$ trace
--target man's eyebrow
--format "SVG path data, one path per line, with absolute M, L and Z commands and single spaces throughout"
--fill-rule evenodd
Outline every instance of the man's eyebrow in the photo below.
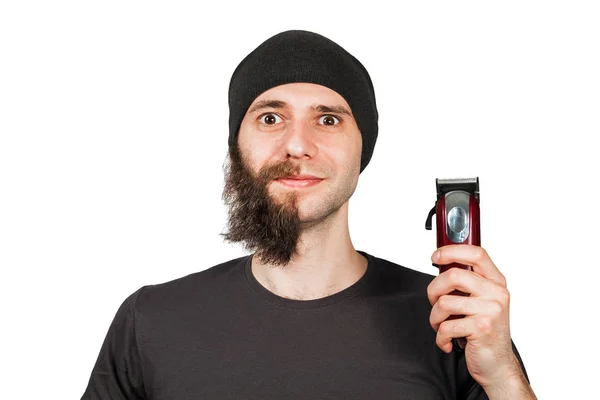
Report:
M 283 101 L 279 100 L 263 100 L 258 102 L 248 110 L 248 114 L 251 114 L 259 110 L 267 108 L 272 108 L 276 109 L 281 108 L 287 108 L 289 107 L 287 103 Z M 346 115 L 353 117 L 352 113 L 343 105 L 333 105 L 329 106 L 325 105 L 318 105 L 310 107 L 313 111 L 324 113 L 335 113 L 339 114 Z
M 326 113 L 331 113 L 344 114 L 353 117 L 352 113 L 345 107 L 342 105 L 327 106 L 325 105 L 319 105 L 317 106 L 313 106 L 312 109 L 319 112 Z
M 278 100 L 263 100 L 258 102 L 255 105 L 249 109 L 248 114 L 254 113 L 255 112 L 261 109 L 268 108 L 285 108 L 289 106 L 286 102 Z

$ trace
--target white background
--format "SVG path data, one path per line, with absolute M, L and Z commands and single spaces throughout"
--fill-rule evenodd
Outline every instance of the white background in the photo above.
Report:
M 221 196 L 228 129 L 227 89 L 231 73 L 244 56 L 273 34 L 290 29 L 312 30 L 333 39 L 357 57 L 372 74 L 380 116 L 379 137 L 371 163 L 362 174 L 350 205 L 350 231 L 356 248 L 420 271 L 436 273 L 429 260 L 435 246 L 434 233 L 424 229 L 425 219 L 435 200 L 435 178 L 480 176 L 483 245 L 507 278 L 511 295 L 511 331 L 529 372 L 533 388 L 540 399 L 587 398 L 597 392 L 598 318 L 598 147 L 600 96 L 600 15 L 594 1 L 402 2 L 390 8 L 376 2 L 210 2 L 150 2 L 146 1 L 52 2 L 5 1 L 0 7 L 0 160 L 1 374 L 0 399 L 64 399 L 81 397 L 109 325 L 121 301 L 142 285 L 162 282 L 198 271 L 246 253 L 221 240 L 226 215 Z

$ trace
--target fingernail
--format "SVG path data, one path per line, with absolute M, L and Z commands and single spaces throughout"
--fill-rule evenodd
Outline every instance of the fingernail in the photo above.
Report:
M 432 256 L 432 261 L 434 262 L 438 262 L 440 259 L 440 252 L 438 249 L 437 252 L 436 250 Z

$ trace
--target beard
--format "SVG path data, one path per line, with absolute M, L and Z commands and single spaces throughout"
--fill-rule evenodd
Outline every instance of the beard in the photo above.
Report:
M 296 250 L 301 231 L 301 223 L 298 210 L 298 200 L 297 195 L 294 191 L 286 193 L 281 201 L 277 201 L 268 194 L 268 183 L 278 178 L 300 173 L 300 165 L 295 165 L 289 160 L 264 166 L 256 175 L 250 170 L 248 161 L 241 153 L 237 145 L 229 147 L 229 163 L 224 166 L 225 182 L 222 198 L 228 208 L 228 215 L 227 232 L 221 234 L 227 242 L 235 243 L 240 242 L 246 250 L 255 251 L 257 256 L 264 263 L 277 266 L 284 266 L 289 263 Z

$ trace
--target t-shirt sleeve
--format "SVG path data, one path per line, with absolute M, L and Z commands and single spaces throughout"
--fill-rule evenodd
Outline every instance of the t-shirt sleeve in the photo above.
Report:
M 489 399 L 483 388 L 472 378 L 469 376 L 467 385 L 463 391 L 461 391 L 465 394 L 458 398 L 468 400 L 487 400 Z M 518 351 L 513 341 L 511 341 L 513 350 L 519 362 L 525 376 L 529 383 L 529 380 L 524 364 Z
M 144 288 L 140 288 L 126 299 L 119 308 L 110 326 L 96 362 L 93 368 L 88 385 L 81 400 L 103 399 L 126 400 L 145 400 L 141 366 L 141 360 L 136 337 L 135 322 L 135 304 L 139 294 Z

